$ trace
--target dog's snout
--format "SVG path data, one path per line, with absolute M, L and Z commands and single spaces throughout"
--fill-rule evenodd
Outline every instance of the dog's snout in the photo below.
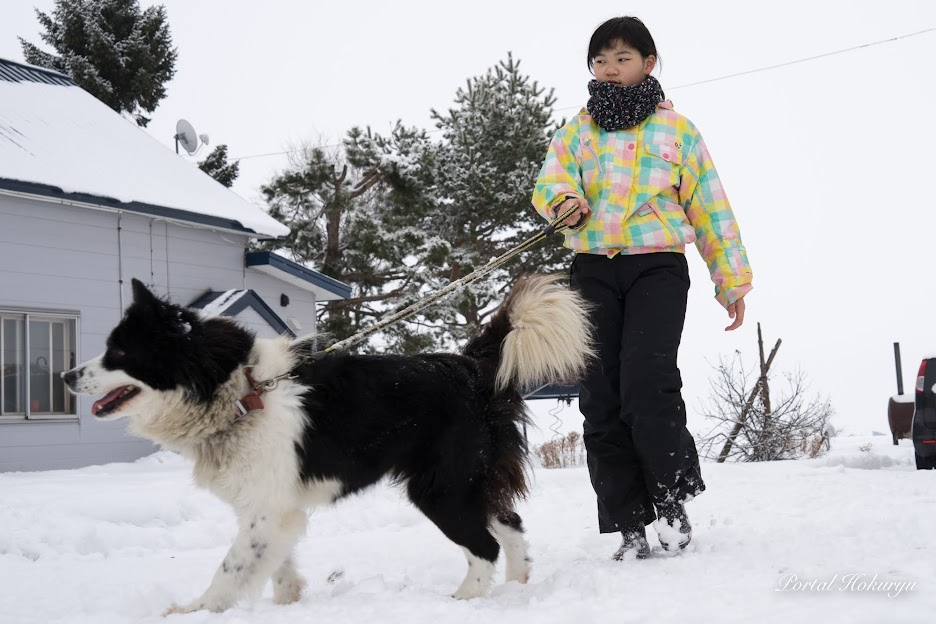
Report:
M 73 387 L 75 382 L 81 377 L 80 369 L 71 369 L 73 370 L 66 371 L 61 374 L 63 380 L 68 386 Z

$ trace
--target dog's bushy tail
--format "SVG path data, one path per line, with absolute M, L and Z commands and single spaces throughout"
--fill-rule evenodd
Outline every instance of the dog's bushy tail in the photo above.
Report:
M 589 360 L 595 356 L 588 305 L 579 294 L 564 285 L 562 277 L 537 275 L 521 278 L 483 332 L 469 344 L 465 351 L 466 355 L 496 359 L 498 363 L 495 383 L 498 391 L 513 386 L 522 392 L 535 389 L 545 384 L 572 383 L 582 376 Z
M 594 353 L 589 311 L 589 307 L 579 295 L 562 284 L 562 278 L 557 276 L 530 276 L 521 279 L 481 333 L 467 344 L 463 353 L 471 358 L 486 362 L 496 370 L 494 382 L 497 391 L 514 390 L 522 395 L 547 383 L 573 382 L 581 376 Z M 494 401 L 491 406 L 498 444 L 486 489 L 491 512 L 497 517 L 510 518 L 514 516 L 514 501 L 528 494 L 526 471 L 528 467 L 526 440 L 519 427 L 529 421 L 523 401 L 512 398 L 506 401 Z

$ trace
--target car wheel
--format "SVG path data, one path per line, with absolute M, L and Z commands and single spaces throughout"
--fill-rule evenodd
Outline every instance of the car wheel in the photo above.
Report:
M 927 469 L 936 469 L 936 456 L 924 457 L 920 456 L 919 454 L 915 454 L 916 466 L 918 470 Z

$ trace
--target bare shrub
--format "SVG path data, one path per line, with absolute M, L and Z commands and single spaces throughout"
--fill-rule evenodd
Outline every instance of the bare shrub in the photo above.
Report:
M 835 413 L 827 397 L 807 397 L 808 385 L 805 374 L 800 371 L 784 374 L 787 384 L 786 391 L 772 397 L 766 386 L 769 376 L 762 375 L 754 376 L 745 369 L 738 352 L 730 362 L 720 357 L 716 376 L 710 380 L 711 394 L 702 411 L 703 415 L 714 424 L 710 431 L 699 438 L 699 454 L 705 458 L 743 462 L 764 461 L 818 457 L 830 449 L 830 437 L 835 433 L 828 420 Z
M 585 449 L 583 440 L 580 434 L 573 431 L 562 437 L 544 443 L 535 449 L 535 453 L 545 468 L 563 468 L 583 465 L 585 461 Z

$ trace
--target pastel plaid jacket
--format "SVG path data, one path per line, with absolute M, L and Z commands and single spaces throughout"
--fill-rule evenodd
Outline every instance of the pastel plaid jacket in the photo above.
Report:
M 752 273 L 734 216 L 713 163 L 700 134 L 690 120 L 672 110 L 671 101 L 660 103 L 654 114 L 634 128 L 613 132 L 602 130 L 585 109 L 556 132 L 536 183 L 532 202 L 538 213 L 548 220 L 554 219 L 554 211 L 567 195 L 585 198 L 592 211 L 591 219 L 580 229 L 565 232 L 565 245 L 576 252 L 609 255 L 672 251 L 684 253 L 686 244 L 694 242 L 707 265 L 715 285 L 716 299 L 726 307 L 751 290 Z

